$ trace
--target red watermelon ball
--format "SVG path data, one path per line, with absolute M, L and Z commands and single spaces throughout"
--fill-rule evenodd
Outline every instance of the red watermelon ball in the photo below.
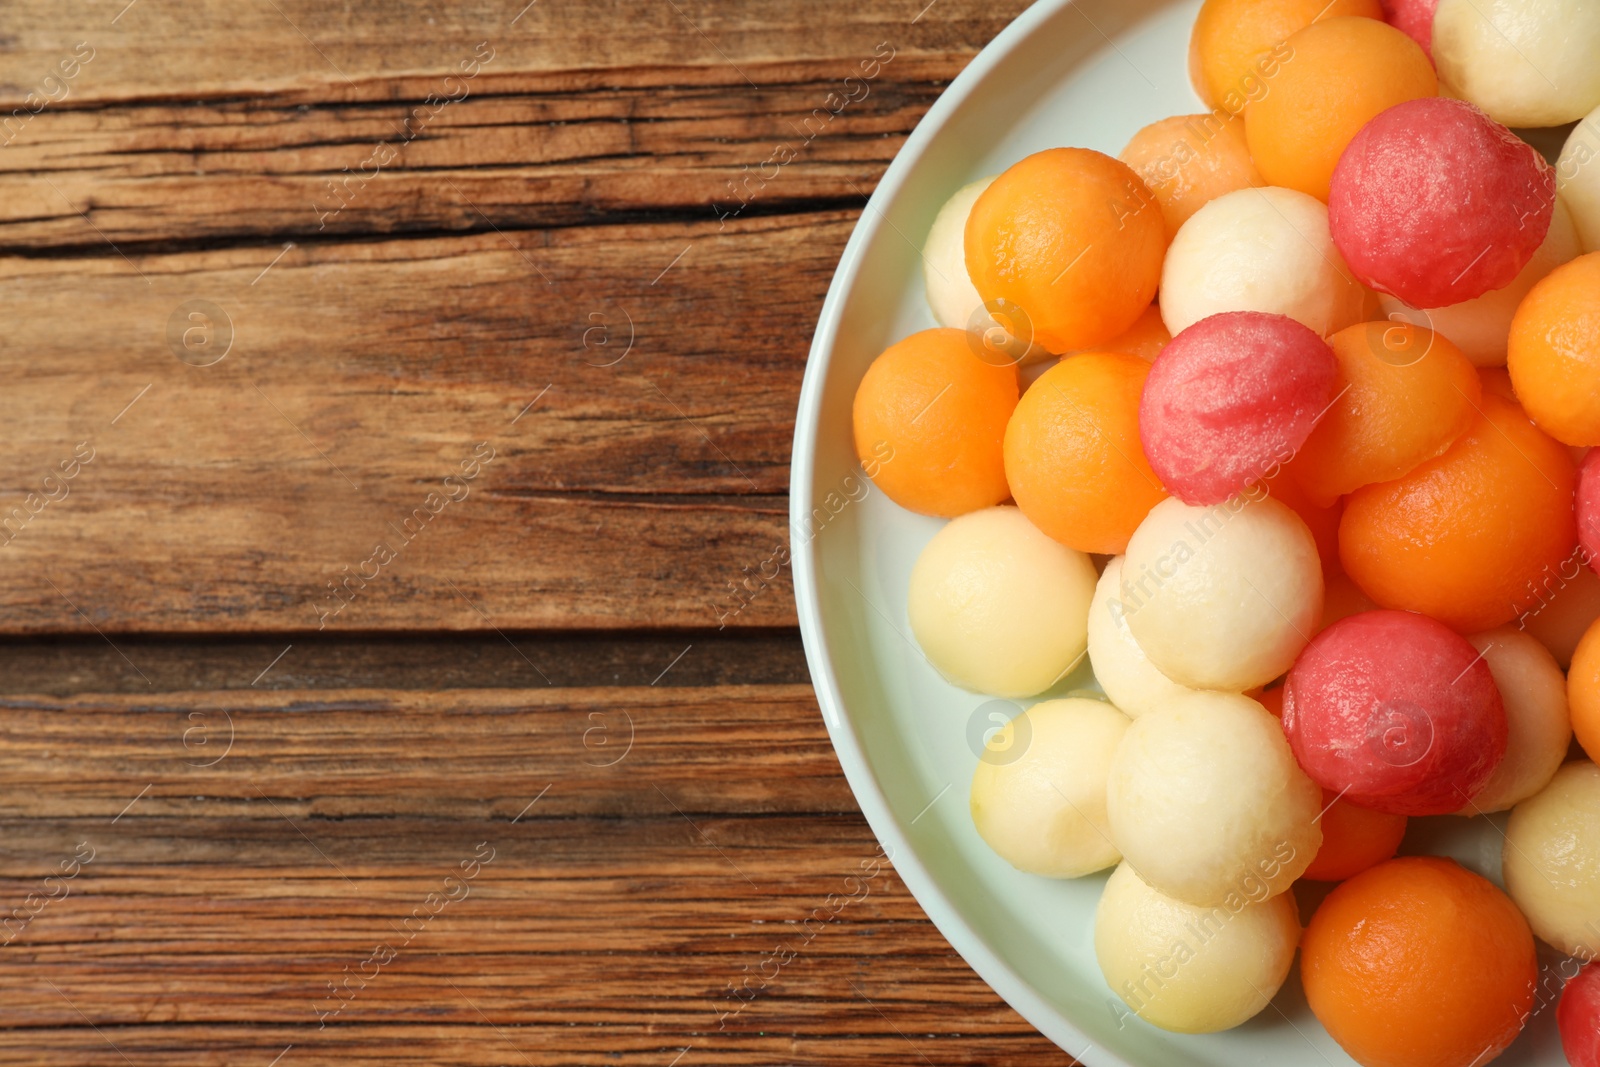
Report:
M 1380 0 L 1386 22 L 1410 36 L 1432 60 L 1431 48 L 1433 21 L 1439 0 Z
M 1287 316 L 1257 312 L 1227 312 L 1207 317 L 1181 331 L 1156 358 L 1143 388 L 1139 417 L 1140 435 L 1146 458 L 1169 491 L 1188 505 L 1207 506 L 1227 500 L 1251 483 L 1271 478 L 1301 447 L 1333 396 L 1338 376 L 1337 360 L 1330 346 L 1312 330 Z
M 1508 727 L 1502 699 L 1486 661 L 1468 641 L 1438 621 L 1416 613 L 1380 610 L 1356 614 L 1333 624 L 1310 641 L 1288 674 L 1283 697 L 1283 727 L 1299 764 L 1316 783 L 1356 805 L 1391 814 L 1413 816 L 1447 814 L 1460 810 L 1483 788 L 1507 751 Z
M 1565 1055 L 1571 1067 L 1600 1067 L 1600 964 L 1590 962 L 1567 985 L 1563 991 L 1557 1010 L 1557 1022 Z
M 1467 102 L 1435 97 L 1408 101 L 1382 112 L 1359 131 L 1342 154 L 1332 177 L 1329 205 L 1332 239 L 1357 277 L 1370 287 L 1392 295 L 1415 308 L 1439 308 L 1469 300 L 1510 284 L 1527 264 L 1546 236 L 1555 209 L 1555 170 L 1531 147 Z
M 1591 449 L 1580 466 L 1576 495 L 1576 507 L 1580 545 L 1589 565 L 1600 573 L 1600 449 Z

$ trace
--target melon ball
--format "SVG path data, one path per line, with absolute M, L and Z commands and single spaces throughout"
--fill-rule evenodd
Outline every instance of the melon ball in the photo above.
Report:
M 1239 694 L 1193 692 L 1177 696 L 1163 709 L 1133 720 L 1111 764 L 1106 802 L 1114 842 L 1145 881 L 1169 896 L 1202 907 L 1222 905 L 1232 894 L 1257 892 L 1262 899 L 1285 891 L 1313 860 L 1321 844 L 1321 790 L 1296 764 L 1278 721 L 1260 703 Z
M 1554 657 L 1535 637 L 1509 626 L 1472 636 L 1468 640 L 1484 657 L 1503 700 L 1508 729 L 1507 753 L 1480 793 L 1456 813 L 1467 816 L 1504 811 L 1542 790 L 1556 774 L 1568 754 L 1573 734 L 1568 707 L 1566 678 Z
M 1122 858 L 1112 842 L 1106 811 L 1106 785 L 1112 758 L 1131 721 L 1109 703 L 1075 697 L 1036 704 L 996 732 L 981 757 L 970 788 L 970 811 L 979 834 L 996 853 L 1019 870 L 1052 878 L 1075 878 L 1109 867 Z
M 1557 1013 L 1557 1019 L 1563 1050 L 1571 1067 L 1600 1067 L 1600 964 L 1590 962 L 1568 982 L 1562 991 Z
M 1034 342 L 1054 354 L 1098 346 L 1131 328 L 1156 296 L 1167 238 L 1166 223 L 1154 195 L 1130 167 L 1099 152 L 1078 148 L 1055 148 L 1030 155 L 1001 173 L 973 204 L 965 229 L 965 255 L 970 277 L 992 311 L 1002 302 L 1026 323 Z
M 1440 0 L 1434 19 L 1432 53 L 1443 81 L 1460 97 L 1480 107 L 1498 122 L 1517 127 L 1550 127 L 1576 121 L 1600 105 L 1600 8 L 1589 0 Z
M 1600 954 L 1600 768 L 1588 760 L 1566 763 L 1544 790 L 1516 806 L 1507 825 L 1502 860 L 1506 890 L 1525 915 L 1536 936 L 1562 952 L 1590 960 Z
M 1327 573 L 1324 611 L 1319 630 L 1324 629 L 1343 619 L 1378 607 L 1355 582 L 1340 570 Z
M 1068 354 L 1075 355 L 1095 352 L 1133 355 L 1148 361 L 1153 361 L 1171 340 L 1171 333 L 1166 329 L 1158 303 L 1152 303 L 1141 315 L 1134 325 L 1122 334 L 1092 349 L 1082 349 Z
M 1575 736 L 1579 746 L 1593 759 L 1600 751 L 1600 621 L 1591 626 L 1574 652 L 1567 680 L 1568 704 Z
M 1600 450 L 1592 449 L 1585 454 L 1580 465 L 1578 483 L 1575 495 L 1575 504 L 1581 557 L 1593 568 L 1600 569 Z
M 1313 535 L 1293 510 L 1254 487 L 1251 493 L 1211 507 L 1191 506 L 1171 497 L 1154 507 L 1130 540 L 1122 573 L 1122 599 L 1131 633 L 1156 667 L 1175 682 L 1193 688 L 1239 692 L 1266 684 L 1286 671 L 1314 632 L 1322 611 L 1324 593 L 1320 560 Z
M 1590 252 L 1600 251 L 1600 107 L 1596 109 L 1569 134 L 1556 167 L 1558 189 L 1571 210 L 1584 250 Z
M 1382 112 L 1405 101 L 1437 95 L 1439 83 L 1433 66 L 1418 44 L 1400 30 L 1377 20 L 1355 16 L 1319 20 L 1290 36 L 1283 46 L 1291 54 L 1261 96 L 1250 101 L 1244 113 L 1248 146 L 1259 171 L 1270 185 L 1295 189 L 1326 202 L 1330 180 L 1341 155 L 1357 132 Z
M 984 303 L 969 275 L 965 260 L 964 237 L 966 223 L 973 205 L 994 180 L 993 175 L 962 186 L 940 209 L 927 236 L 923 252 L 924 276 L 928 305 L 940 326 L 966 330 L 974 315 Z
M 1570 667 L 1574 654 L 1583 636 L 1600 615 L 1600 577 L 1584 560 L 1595 558 L 1584 552 L 1567 557 L 1553 572 L 1542 573 L 1534 594 L 1534 602 L 1517 623 L 1547 648 L 1564 670 Z
M 1318 21 L 1342 16 L 1383 17 L 1383 9 L 1378 0 L 1204 0 L 1192 28 L 1188 61 L 1190 79 L 1200 99 L 1223 115 L 1238 115 L 1251 101 L 1270 91 L 1273 82 L 1295 55 L 1283 42 L 1298 31 Z
M 1334 171 L 1329 202 L 1329 217 L 1333 240 L 1355 274 L 1365 284 L 1418 308 L 1437 308 L 1459 303 L 1512 284 L 1547 237 L 1556 199 L 1554 171 L 1534 149 L 1467 102 L 1439 98 L 1424 98 L 1403 103 L 1378 115 L 1353 138 Z
M 1161 206 L 1170 238 L 1205 203 L 1239 189 L 1265 185 L 1251 159 L 1242 120 L 1210 114 L 1174 116 L 1146 126 L 1136 133 L 1118 158 L 1138 172 Z
M 1333 349 L 1318 335 L 1290 317 L 1253 312 L 1229 312 L 1208 317 L 1179 333 L 1155 360 L 1142 392 L 1139 423 L 1144 453 L 1164 485 L 1178 498 L 1192 505 L 1217 505 L 1252 483 L 1268 479 L 1299 450 L 1334 395 L 1339 373 Z
M 1133 637 L 1126 620 L 1126 606 L 1120 599 L 1124 558 L 1119 556 L 1108 562 L 1100 577 L 1090 609 L 1087 644 L 1089 658 L 1097 681 L 1115 706 L 1132 719 L 1167 706 L 1174 698 L 1191 691 L 1169 679 L 1152 664 Z
M 914 566 L 910 582 L 908 612 L 913 633 L 930 663 L 950 682 L 972 691 L 1013 698 L 1038 694 L 1065 676 L 1086 654 L 1088 612 L 1098 575 L 1088 555 L 1065 547 L 1040 532 L 1014 507 L 1004 506 L 972 512 L 949 523 L 929 542 Z
M 1139 400 L 1151 363 L 1135 355 L 1089 351 L 1058 362 L 1039 377 L 1023 395 L 1004 432 L 1003 453 L 1006 479 L 1013 499 L 1033 523 L 1049 535 L 1079 551 L 1109 555 L 1122 553 L 1137 526 L 1166 493 L 1142 452 L 1138 427 Z
M 1405 816 L 1447 814 L 1465 806 L 1484 788 L 1507 752 L 1508 728 L 1503 702 L 1490 669 L 1476 648 L 1449 628 L 1422 614 L 1378 609 L 1345 618 L 1321 632 L 1295 663 L 1284 686 L 1282 726 L 1300 766 L 1321 786 L 1364 808 Z
M 1439 0 L 1381 0 L 1385 21 L 1413 39 L 1431 59 L 1433 20 Z
M 1327 208 L 1314 197 L 1285 188 L 1245 188 L 1219 197 L 1199 209 L 1179 230 L 1168 250 L 1161 280 L 1161 309 L 1166 326 L 1174 336 L 1202 319 L 1225 311 L 1253 311 L 1289 316 L 1323 337 L 1363 319 L 1368 297 L 1332 242 Z
M 1049 358 L 1051 353 L 1032 343 L 1031 323 L 1016 309 L 998 301 L 992 311 L 987 309 L 969 275 L 964 252 L 964 232 L 973 204 L 996 178 L 991 175 L 960 188 L 936 215 L 923 249 L 923 269 L 928 305 L 940 326 L 967 331 L 970 345 L 981 359 L 992 364 L 1033 364 Z
M 1096 911 L 1094 937 L 1096 956 L 1106 983 L 1139 1018 L 1162 1029 L 1182 1033 L 1211 1033 L 1236 1027 L 1266 1008 L 1287 977 L 1302 933 L 1291 895 L 1264 898 L 1241 891 L 1219 907 L 1199 908 L 1168 897 L 1144 883 L 1126 862 L 1110 876 Z
M 1481 367 L 1505 366 L 1512 320 L 1522 300 L 1535 285 L 1557 267 L 1577 257 L 1583 250 L 1568 207 L 1558 197 L 1547 235 L 1529 262 L 1510 285 L 1487 293 L 1477 298 L 1441 308 L 1418 311 L 1393 296 L 1379 293 L 1380 309 L 1388 320 L 1423 323 L 1456 345 L 1474 365 Z
M 1004 502 L 1011 493 L 1004 470 L 1003 435 L 1018 403 L 1020 389 L 1016 367 L 987 362 L 975 354 L 968 335 L 956 329 L 938 328 L 919 332 L 890 346 L 873 361 L 859 383 L 852 405 L 852 426 L 857 458 L 874 483 L 897 505 L 923 514 L 951 517 Z

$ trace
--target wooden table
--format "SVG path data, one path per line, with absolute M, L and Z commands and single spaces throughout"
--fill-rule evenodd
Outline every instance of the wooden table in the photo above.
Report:
M 786 573 L 732 613 L 730 590 L 785 541 L 787 468 L 798 387 L 823 293 L 865 196 L 944 84 L 1024 5 L 1020 0 L 727 0 L 379 2 L 85 0 L 71 4 L 7 3 L 0 21 L 0 232 L 3 287 L 0 649 L 0 916 L 0 1063 L 103 1065 L 1069 1063 L 972 975 L 885 866 L 840 774 L 808 685 Z

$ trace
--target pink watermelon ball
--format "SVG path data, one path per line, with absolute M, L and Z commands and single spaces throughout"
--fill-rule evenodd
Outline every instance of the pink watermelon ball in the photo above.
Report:
M 1509 731 L 1501 697 L 1485 659 L 1462 637 L 1427 615 L 1377 609 L 1337 621 L 1313 639 L 1290 670 L 1283 692 L 1283 727 L 1299 764 L 1316 783 L 1358 806 L 1392 814 L 1414 816 L 1445 814 L 1460 810 L 1483 788 L 1505 754 Z
M 1556 191 L 1554 170 L 1537 151 L 1474 107 L 1462 101 L 1434 97 L 1408 101 L 1382 112 L 1358 132 L 1342 155 L 1332 177 L 1329 207 L 1333 240 L 1355 274 L 1370 287 L 1392 295 L 1416 308 L 1438 308 L 1469 300 L 1511 284 L 1544 240 L 1553 215 Z
M 1600 964 L 1590 962 L 1564 988 L 1557 1010 L 1557 1022 L 1564 1052 L 1571 1067 L 1600 1067 Z
M 1431 46 L 1433 21 L 1439 0 L 1380 0 L 1386 22 L 1410 36 L 1432 60 Z
M 1576 498 L 1576 507 L 1580 546 L 1590 566 L 1600 573 L 1600 449 L 1593 449 L 1587 453 L 1580 467 Z
M 1251 483 L 1270 478 L 1297 452 L 1332 399 L 1338 376 L 1335 354 L 1318 334 L 1288 316 L 1257 312 L 1229 312 L 1209 316 L 1181 331 L 1156 358 L 1143 390 L 1139 418 L 1141 439 L 1146 457 L 1166 488 L 1186 504 L 1205 506 L 1225 501 Z

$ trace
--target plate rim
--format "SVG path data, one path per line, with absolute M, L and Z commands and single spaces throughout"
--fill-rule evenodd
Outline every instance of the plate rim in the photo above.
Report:
M 864 817 L 900 877 L 939 932 L 984 981 L 1031 1025 L 1080 1063 L 1094 1050 L 1094 1063 L 1106 1067 L 1138 1067 L 1115 1052 L 1091 1043 L 1086 1034 L 981 940 L 918 857 L 868 762 L 827 653 L 816 578 L 816 538 L 795 547 L 794 532 L 812 512 L 815 451 L 824 385 L 839 331 L 844 304 L 860 275 L 864 247 L 882 230 L 885 216 L 879 204 L 896 197 L 933 142 L 968 96 L 1043 24 L 1074 5 L 1077 0 L 1036 0 L 988 43 L 946 88 L 913 130 L 870 197 L 844 249 L 825 298 L 809 352 L 798 405 L 791 458 L 789 524 L 792 575 L 800 630 L 811 680 L 833 748 Z

